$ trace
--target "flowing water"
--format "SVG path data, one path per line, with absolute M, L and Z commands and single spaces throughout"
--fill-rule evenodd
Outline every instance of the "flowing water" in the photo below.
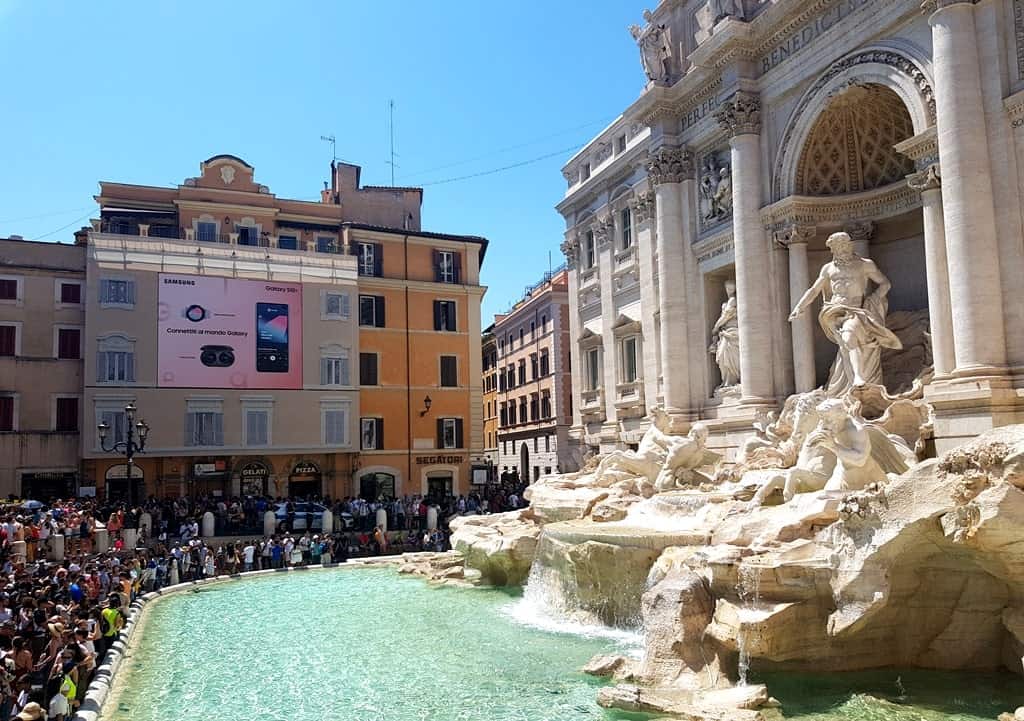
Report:
M 169 596 L 150 607 L 127 664 L 121 669 L 105 721 L 178 721 L 185 719 L 228 721 L 422 721 L 579 721 L 615 718 L 595 705 L 599 682 L 577 672 L 594 654 L 622 652 L 625 636 L 600 635 L 601 628 L 577 624 L 565 626 L 535 610 L 521 599 L 497 590 L 432 589 L 420 579 L 398 576 L 392 569 L 356 569 L 268 575 Z

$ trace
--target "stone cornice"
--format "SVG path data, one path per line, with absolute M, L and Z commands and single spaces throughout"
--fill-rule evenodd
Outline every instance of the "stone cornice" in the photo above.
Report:
M 776 232 L 773 237 L 778 246 L 788 248 L 793 245 L 806 244 L 813 240 L 817 233 L 817 226 L 795 223 L 791 223 L 784 226 Z
M 633 205 L 634 219 L 638 226 L 654 219 L 656 208 L 656 195 L 653 190 L 649 190 L 636 195 L 634 206 Z
M 969 5 L 976 4 L 979 0 L 924 0 L 920 5 L 922 13 L 930 14 L 951 6 L 961 4 Z
M 934 163 L 917 172 L 906 177 L 907 183 L 909 187 L 917 191 L 922 192 L 941 188 L 941 175 L 940 168 L 938 163 Z
M 646 165 L 649 181 L 653 187 L 666 183 L 679 183 L 694 177 L 694 170 L 693 155 L 688 149 L 677 147 L 663 146 L 651 154 Z
M 932 125 L 924 131 L 893 146 L 896 151 L 914 161 L 916 166 L 920 170 L 937 161 L 938 157 L 938 151 L 936 131 L 936 127 Z
M 715 117 L 723 128 L 733 137 L 745 134 L 759 134 L 761 129 L 761 101 L 757 94 L 739 90 L 728 100 L 723 103 L 721 109 L 715 113 Z
M 765 227 L 771 229 L 790 223 L 813 225 L 845 224 L 850 222 L 869 219 L 878 220 L 896 216 L 921 206 L 920 194 L 904 181 L 891 184 L 885 187 L 864 192 L 839 196 L 790 196 L 762 209 L 761 218 Z

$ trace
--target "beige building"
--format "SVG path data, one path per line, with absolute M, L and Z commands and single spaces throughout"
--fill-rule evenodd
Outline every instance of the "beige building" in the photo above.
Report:
M 541 281 L 527 289 L 526 295 L 507 313 L 496 317 L 493 330 L 496 346 L 498 429 L 497 445 L 499 474 L 516 474 L 521 479 L 530 482 L 550 473 L 575 470 L 578 460 L 568 441 L 568 430 L 571 418 L 570 338 L 568 324 L 568 274 L 564 268 L 545 275 Z
M 499 431 L 498 402 L 497 341 L 494 334 L 494 328 L 493 324 L 483 330 L 481 345 L 482 369 L 483 425 L 484 457 L 492 474 L 494 469 L 498 467 L 498 435 Z
M 84 350 L 85 302 L 85 249 L 74 245 L 25 241 L 18 238 L 0 239 L 0 494 L 42 499 L 72 495 L 77 491 L 80 460 L 80 433 L 83 422 L 82 399 L 82 354 Z
M 859 380 L 925 400 L 934 413 L 934 444 L 940 452 L 992 427 L 1023 420 L 1024 268 L 1021 169 L 1024 165 L 1024 16 L 1010 0 L 971 1 L 865 0 L 832 3 L 665 0 L 632 31 L 639 44 L 638 99 L 564 166 L 567 194 L 558 206 L 568 225 L 564 249 L 569 262 L 574 377 L 585 379 L 576 394 L 574 435 L 591 447 L 607 450 L 638 442 L 652 406 L 665 406 L 681 431 L 699 419 L 711 428 L 711 445 L 730 454 L 753 432 L 753 421 L 777 409 L 789 395 L 819 387 L 841 396 Z M 827 240 L 836 233 L 847 233 L 860 260 L 833 265 Z M 843 309 L 810 296 L 795 307 L 825 267 L 825 296 L 844 298 Z M 871 278 L 865 289 L 841 276 L 843 266 Z M 639 369 L 635 389 L 622 386 L 632 364 Z M 853 363 L 871 371 L 858 380 Z M 840 333 L 837 317 L 850 321 Z M 634 353 L 623 348 L 634 337 Z

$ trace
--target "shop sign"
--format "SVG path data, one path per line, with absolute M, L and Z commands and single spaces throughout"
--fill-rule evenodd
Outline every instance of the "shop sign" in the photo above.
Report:
M 416 464 L 421 465 L 445 464 L 454 465 L 460 464 L 465 461 L 465 457 L 461 456 L 422 456 L 416 458 Z
M 207 477 L 216 476 L 223 474 L 227 471 L 227 462 L 224 460 L 217 460 L 213 462 L 193 463 L 193 476 L 198 479 Z
M 109 467 L 105 474 L 105 480 L 119 480 L 128 478 L 128 468 L 127 464 L 120 464 Z M 137 464 L 132 464 L 132 468 L 131 475 L 133 479 L 143 479 L 144 475 L 143 471 Z
M 263 463 L 249 463 L 241 467 L 239 474 L 240 478 L 244 481 L 254 481 L 267 479 L 269 476 L 269 470 Z
M 291 474 L 293 476 L 316 476 L 320 474 L 320 469 L 315 463 L 304 461 L 295 465 Z

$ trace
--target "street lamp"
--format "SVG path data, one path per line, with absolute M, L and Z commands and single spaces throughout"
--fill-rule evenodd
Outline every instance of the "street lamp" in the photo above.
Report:
M 134 506 L 133 479 L 133 460 L 135 454 L 144 452 L 145 445 L 149 430 L 149 426 L 141 418 L 136 424 L 135 419 L 137 409 L 130 401 L 124 410 L 126 419 L 125 440 L 121 441 L 113 440 L 108 447 L 107 436 L 110 429 L 109 423 L 101 422 L 97 428 L 101 447 L 104 452 L 113 453 L 124 453 L 127 463 L 128 499 L 129 506 Z

